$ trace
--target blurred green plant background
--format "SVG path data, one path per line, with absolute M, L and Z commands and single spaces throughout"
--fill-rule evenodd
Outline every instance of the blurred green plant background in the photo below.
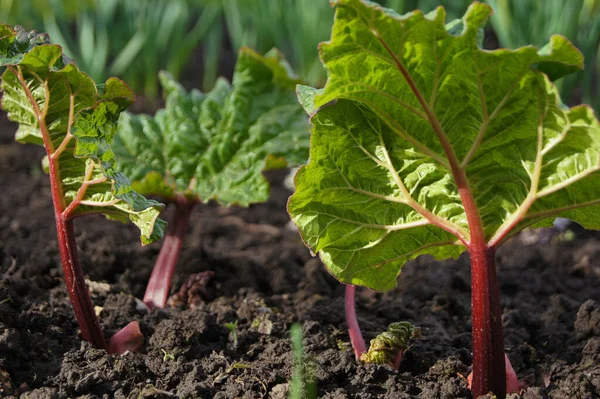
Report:
M 209 91 L 219 75 L 230 76 L 238 49 L 246 45 L 264 53 L 274 46 L 283 51 L 294 69 L 308 83 L 315 86 L 323 85 L 326 76 L 318 58 L 317 43 L 328 40 L 334 12 L 327 0 L 0 0 L 0 21 L 45 31 L 98 82 L 110 76 L 119 76 L 131 85 L 135 91 L 151 99 L 158 95 L 157 72 L 164 68 L 187 84 Z M 586 70 L 558 82 L 564 101 L 570 103 L 586 102 L 600 112 L 599 78 L 600 74 L 600 0 L 484 0 L 496 10 L 486 33 L 486 46 L 515 48 L 527 44 L 543 46 L 552 33 L 562 34 L 575 43 L 585 56 Z M 417 8 L 427 12 L 440 5 L 446 8 L 448 21 L 463 16 L 471 0 L 378 0 L 377 2 L 402 14 Z

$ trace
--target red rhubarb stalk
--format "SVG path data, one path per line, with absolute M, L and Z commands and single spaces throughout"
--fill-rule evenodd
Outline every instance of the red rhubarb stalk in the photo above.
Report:
M 79 260 L 74 231 L 73 220 L 65 218 L 60 210 L 55 208 L 55 214 L 58 237 L 59 248 L 66 286 L 70 297 L 75 315 L 80 328 L 83 339 L 92 343 L 96 348 L 107 349 L 106 342 L 92 303 L 85 281 L 83 271 Z M 52 172 L 49 177 L 53 180 Z M 54 200 L 55 205 L 58 202 Z
M 160 251 L 145 292 L 144 299 L 144 303 L 151 309 L 164 307 L 168 299 L 172 279 L 180 252 L 186 234 L 188 229 L 190 217 L 196 202 L 187 199 L 183 196 L 176 198 L 175 205 L 175 213 L 168 226 Z
M 453 150 L 448 146 L 447 154 L 451 164 L 453 174 L 459 190 L 467 218 L 471 234 L 470 240 L 466 245 L 471 259 L 472 300 L 473 373 L 472 394 L 475 398 L 493 391 L 497 398 L 506 398 L 506 384 L 505 357 L 499 291 L 495 259 L 496 248 L 487 244 L 480 215 L 467 181 L 464 169 L 458 167 Z
M 356 287 L 351 285 L 345 285 L 345 310 L 347 326 L 352 346 L 353 347 L 356 359 L 359 360 L 362 354 L 366 352 L 366 347 L 360 328 L 356 314 L 355 307 L 355 293 Z
M 498 283 L 495 262 L 495 249 L 486 246 L 482 248 L 470 249 L 472 285 L 472 326 L 473 348 L 473 373 L 472 392 L 474 398 L 492 392 L 499 398 L 504 398 L 506 394 L 506 380 L 504 346 Z

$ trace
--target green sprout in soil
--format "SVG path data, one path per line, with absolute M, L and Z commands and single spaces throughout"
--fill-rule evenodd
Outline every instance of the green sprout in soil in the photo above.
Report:
M 228 329 L 230 333 L 230 337 L 234 348 L 237 348 L 238 340 L 238 335 L 237 331 L 238 323 L 238 319 L 234 322 L 224 323 L 226 324 L 224 326 Z
M 0 301 L 0 304 L 13 303 L 13 300 L 11 296 L 8 296 L 8 297 Z
M 287 207 L 306 244 L 319 255 L 329 271 L 352 290 L 346 299 L 349 330 L 357 357 L 365 350 L 354 309 L 354 286 L 364 286 L 383 292 L 394 288 L 404 263 L 427 253 L 437 259 L 456 258 L 467 249 L 471 259 L 473 359 L 472 392 L 474 397 L 492 392 L 500 399 L 519 388 L 510 363 L 505 358 L 495 254 L 500 245 L 526 227 L 551 227 L 556 216 L 570 219 L 589 229 L 600 229 L 600 126 L 590 106 L 564 107 L 553 81 L 583 68 L 582 54 L 564 36 L 551 36 L 549 44 L 539 50 L 531 45 L 514 50 L 482 51 L 483 27 L 492 12 L 490 6 L 474 2 L 463 18 L 446 24 L 442 6 L 425 16 L 420 10 L 401 16 L 391 10 L 361 0 L 338 0 L 331 40 L 321 45 L 319 54 L 329 74 L 326 86 L 319 90 L 303 86 L 298 89 L 299 99 L 312 119 L 310 161 L 296 175 L 296 190 Z
M 0 25 L 0 67 L 4 72 L 1 78 L 2 107 L 8 114 L 9 119 L 20 124 L 15 138 L 22 143 L 31 143 L 43 146 L 47 155 L 43 162 L 50 179 L 60 255 L 67 287 L 73 307 L 83 338 L 98 347 L 116 353 L 137 349 L 144 341 L 137 322 L 133 322 L 115 334 L 107 345 L 92 304 L 79 260 L 73 222 L 75 218 L 92 214 L 102 214 L 111 219 L 131 221 L 140 228 L 142 244 L 146 244 L 161 238 L 165 222 L 156 219 L 164 205 L 146 199 L 131 188 L 129 178 L 116 170 L 116 163 L 111 144 L 120 113 L 135 100 L 135 96 L 126 84 L 117 78 L 109 78 L 104 85 L 97 85 L 68 58 L 64 55 L 60 46 L 50 44 L 48 35 L 25 31 L 23 28 Z
M 248 204 L 267 201 L 270 185 L 261 172 L 304 163 L 308 157 L 309 127 L 308 120 L 297 101 L 294 90 L 299 82 L 280 53 L 274 50 L 263 56 L 245 48 L 240 51 L 231 85 L 224 79 L 219 79 L 211 92 L 204 94 L 197 90 L 187 91 L 166 72 L 159 74 L 166 98 L 166 106 L 153 116 L 125 114 L 121 117 L 115 143 L 115 149 L 122 171 L 131 176 L 134 188 L 144 195 L 154 196 L 174 205 L 175 210 L 144 295 L 144 302 L 151 308 L 165 306 L 177 260 L 185 237 L 193 208 L 198 204 L 213 200 L 224 206 Z
M 307 365 L 302 340 L 303 342 L 302 330 L 300 324 L 292 324 L 290 331 L 290 338 L 292 347 L 294 362 L 294 369 L 291 382 L 290 381 L 289 399 L 313 399 L 317 398 L 317 389 L 314 380 L 314 376 L 310 374 L 310 369 Z
M 165 362 L 170 360 L 174 361 L 176 359 L 174 355 L 167 352 L 163 349 L 161 347 L 161 351 L 163 352 L 163 361 L 165 361 Z

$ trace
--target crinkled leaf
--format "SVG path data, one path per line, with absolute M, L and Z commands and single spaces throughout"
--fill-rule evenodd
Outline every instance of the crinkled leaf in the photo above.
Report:
M 242 49 L 235 70 L 232 85 L 220 78 L 213 90 L 206 94 L 193 90 L 188 92 L 167 73 L 161 73 L 160 79 L 166 95 L 166 107 L 157 112 L 155 116 L 123 114 L 120 121 L 116 147 L 121 169 L 133 179 L 135 188 L 143 193 L 156 195 L 169 199 L 179 195 L 204 200 L 214 199 L 222 204 L 246 204 L 267 200 L 269 186 L 261 171 L 306 163 L 309 143 L 309 124 L 294 95 L 294 89 L 298 81 L 277 50 L 261 56 L 248 49 Z
M 461 21 L 445 25 L 445 13 L 441 7 L 426 16 L 418 11 L 401 16 L 371 3 L 354 0 L 338 0 L 331 41 L 321 45 L 321 57 L 329 73 L 325 89 L 299 88 L 298 95 L 313 124 L 310 162 L 296 176 L 296 192 L 290 200 L 289 211 L 309 247 L 318 252 L 329 270 L 342 281 L 382 290 L 393 288 L 403 263 L 423 253 L 440 258 L 458 256 L 469 239 L 469 225 L 451 169 L 451 157 L 460 170 L 464 170 L 482 220 L 486 239 L 495 245 L 525 225 L 548 226 L 557 215 L 570 218 L 589 228 L 600 228 L 600 133 L 597 120 L 588 106 L 562 109 L 557 91 L 550 81 L 582 67 L 582 56 L 565 38 L 555 35 L 541 51 L 531 46 L 513 50 L 483 51 L 478 46 L 478 34 L 492 11 L 486 4 L 474 3 Z M 453 153 L 444 150 L 439 135 L 448 139 Z
M 188 92 L 167 73 L 161 72 L 160 77 L 167 99 L 165 108 L 158 111 L 154 117 L 127 113 L 122 114 L 114 147 L 120 162 L 120 169 L 132 178 L 135 189 L 142 193 L 159 196 L 169 199 L 178 194 L 193 196 L 191 184 L 195 171 L 198 156 L 203 152 L 210 141 L 210 129 L 204 127 L 214 125 L 218 116 L 213 110 L 221 106 L 223 98 L 229 89 L 228 84 L 222 80 L 218 81 L 214 90 L 208 96 L 196 90 Z
M 420 337 L 420 329 L 415 327 L 409 322 L 404 321 L 400 322 L 395 322 L 389 325 L 388 329 L 370 341 L 370 346 L 368 352 L 362 354 L 360 358 L 363 362 L 369 363 L 386 364 L 393 363 L 399 352 L 403 352 L 410 347 L 410 342 L 415 338 Z
M 116 171 L 115 158 L 111 146 L 119 115 L 134 99 L 134 94 L 121 80 L 112 77 L 105 83 L 100 91 L 90 77 L 81 71 L 63 55 L 60 46 L 47 44 L 47 36 L 31 34 L 18 29 L 14 31 L 6 25 L 0 25 L 0 66 L 8 66 L 2 77 L 1 88 L 3 92 L 2 105 L 11 120 L 20 123 L 16 136 L 18 141 L 44 145 L 48 153 L 45 163 L 50 173 L 57 174 L 62 196 L 59 209 L 64 209 L 70 217 L 91 213 L 100 213 L 114 219 L 125 221 L 130 220 L 140 228 L 143 244 L 155 241 L 163 235 L 164 223 L 156 218 L 164 206 L 156 202 L 148 200 L 133 190 L 129 180 L 124 174 Z

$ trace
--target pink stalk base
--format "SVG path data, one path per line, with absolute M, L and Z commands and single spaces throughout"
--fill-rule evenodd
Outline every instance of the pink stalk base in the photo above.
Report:
M 505 353 L 505 361 L 506 383 L 507 394 L 518 393 L 520 390 L 520 386 L 517 375 L 507 355 Z
M 172 279 L 183 242 L 185 238 L 187 231 L 192 210 L 195 203 L 181 197 L 176 200 L 175 205 L 175 214 L 170 222 L 157 259 L 147 286 L 143 300 L 150 310 L 157 308 L 163 308 L 166 304 L 170 289 Z
M 138 350 L 144 344 L 144 337 L 137 321 L 132 321 L 126 326 L 111 337 L 108 347 L 108 352 L 110 353 L 121 354 L 127 351 L 133 352 Z
M 505 361 L 506 383 L 506 388 L 507 394 L 519 393 L 520 389 L 519 381 L 510 361 L 505 353 Z M 467 378 L 469 390 L 472 386 L 473 373 L 470 373 Z
M 345 310 L 347 326 L 352 346 L 353 347 L 356 359 L 359 360 L 362 354 L 366 352 L 366 347 L 358 322 L 355 309 L 355 293 L 356 287 L 351 285 L 346 285 L 345 290 Z

